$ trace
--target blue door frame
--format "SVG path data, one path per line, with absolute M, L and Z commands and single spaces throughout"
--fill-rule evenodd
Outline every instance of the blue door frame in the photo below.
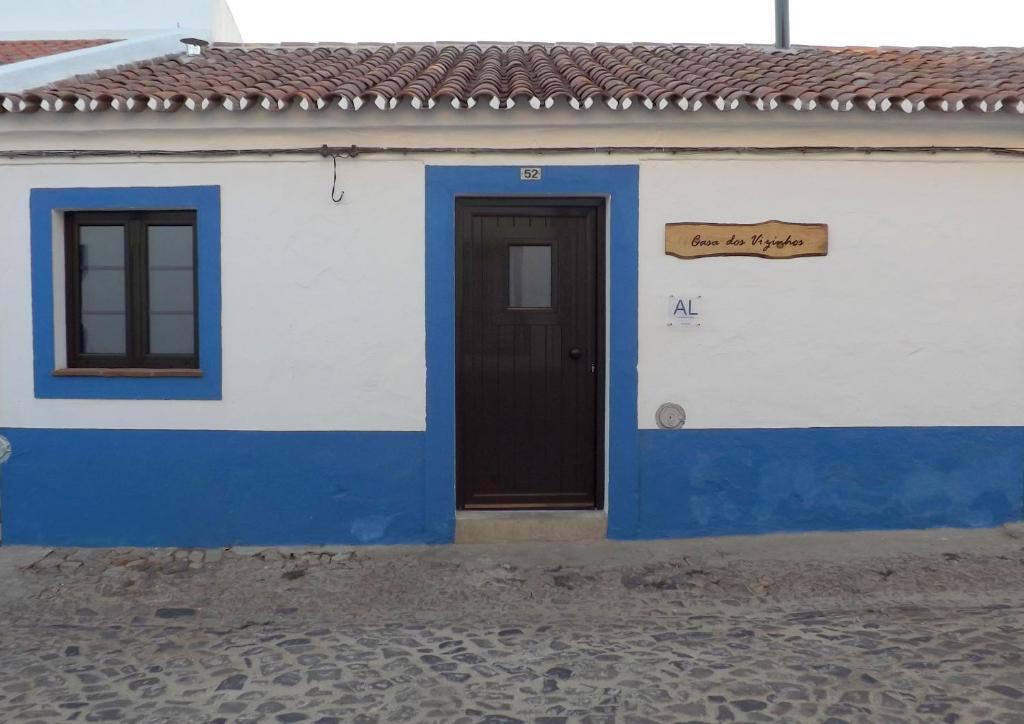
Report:
M 638 525 L 639 477 L 637 414 L 638 226 L 639 170 L 637 165 L 611 165 L 603 166 L 543 166 L 540 180 L 521 180 L 519 166 L 426 166 L 426 404 L 426 429 L 424 459 L 424 529 L 429 540 L 444 543 L 453 540 L 455 517 L 455 204 L 458 197 L 604 197 L 608 202 L 607 379 L 607 489 L 608 537 L 633 538 Z

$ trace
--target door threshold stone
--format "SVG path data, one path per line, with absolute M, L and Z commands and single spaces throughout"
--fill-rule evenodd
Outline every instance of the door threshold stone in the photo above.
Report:
M 455 543 L 460 544 L 517 542 L 534 541 L 563 542 L 605 540 L 607 528 L 607 517 L 604 511 L 582 510 L 538 510 L 494 511 L 473 510 L 457 512 Z

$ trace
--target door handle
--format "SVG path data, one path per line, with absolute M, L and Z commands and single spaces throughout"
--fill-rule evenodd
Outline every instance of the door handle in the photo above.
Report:
M 569 350 L 568 355 L 571 359 L 576 360 L 581 358 L 582 352 L 581 348 L 577 347 L 574 347 Z

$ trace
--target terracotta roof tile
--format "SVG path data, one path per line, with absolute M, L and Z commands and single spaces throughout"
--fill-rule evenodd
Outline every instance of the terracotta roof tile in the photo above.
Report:
M 0 40 L 0 65 L 12 63 L 107 44 L 114 41 L 105 39 L 82 39 L 78 40 Z
M 0 107 L 9 112 L 87 110 L 206 110 L 212 108 L 282 110 L 293 106 L 312 111 L 332 107 L 354 110 L 369 104 L 385 110 L 404 104 L 427 110 L 442 102 L 461 109 L 481 105 L 504 110 L 524 103 L 537 110 L 564 103 L 578 109 L 594 107 L 698 110 L 703 107 L 725 111 L 747 106 L 758 109 L 907 111 L 1010 110 L 1024 114 L 1024 48 L 852 48 L 799 47 L 783 50 L 763 46 L 559 44 L 291 45 L 263 46 L 220 44 L 207 48 L 201 56 L 174 55 L 62 81 L 18 94 L 0 95 Z

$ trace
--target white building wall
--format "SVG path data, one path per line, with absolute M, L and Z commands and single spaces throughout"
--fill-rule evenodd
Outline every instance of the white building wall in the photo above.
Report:
M 423 165 L 416 161 L 351 162 L 339 168 L 339 186 L 346 194 L 339 205 L 331 202 L 329 162 L 237 161 L 206 162 L 50 163 L 0 166 L 0 410 L 0 427 L 53 427 L 276 430 L 424 430 L 425 384 L 423 301 Z M 223 401 L 37 400 L 33 398 L 29 218 L 29 190 L 34 187 L 208 185 L 221 185 Z
M 0 426 L 298 430 L 422 430 L 424 426 L 424 168 L 427 163 L 532 165 L 615 162 L 640 164 L 639 427 L 653 428 L 656 406 L 668 400 L 684 404 L 690 428 L 1024 424 L 1020 401 L 1024 386 L 1024 300 L 1018 289 L 1024 251 L 1018 242 L 1024 161 L 986 156 L 869 156 L 791 157 L 625 155 L 607 156 L 468 155 L 368 156 L 339 162 L 340 205 L 330 202 L 330 162 L 317 157 L 183 160 L 0 161 Z M 33 399 L 28 228 L 28 189 L 49 186 L 156 186 L 214 184 L 222 187 L 223 401 L 37 400 Z M 677 221 L 754 222 L 772 218 L 830 224 L 829 256 L 791 260 L 719 258 L 685 261 L 663 254 L 663 224 Z M 182 143 L 181 138 L 154 129 L 132 136 L 116 130 L 125 118 L 98 114 L 79 123 L 112 125 L 108 136 L 64 134 L 78 119 L 45 117 L 33 142 L 48 148 L 80 148 L 83 142 L 126 148 L 156 148 Z M 679 330 L 666 326 L 668 295 L 701 296 L 702 327 Z M 345 144 L 345 129 L 321 133 L 311 128 L 290 137 L 290 145 Z M 283 130 L 250 130 L 236 145 L 282 145 Z M 639 146 L 648 135 L 604 125 L 588 131 Z M 548 131 L 533 140 L 560 146 L 574 137 L 570 130 Z M 139 123 L 199 123 L 200 115 L 140 119 Z M 230 128 L 201 140 L 201 144 L 224 145 Z M 12 138 L 19 139 L 26 119 L 12 119 Z M 731 138 L 756 146 L 760 137 L 753 132 Z M 411 146 L 422 140 L 408 130 L 399 140 Z M 450 131 L 446 142 L 458 146 L 466 137 Z M 984 125 L 963 131 L 983 140 Z M 371 144 L 374 132 L 366 128 L 360 141 Z M 269 115 L 253 116 L 253 125 L 265 124 Z M 717 124 L 705 137 L 725 133 Z M 915 141 L 900 130 L 902 144 Z
M 854 157 L 830 160 L 773 157 L 754 160 L 706 160 L 646 161 L 641 165 L 639 426 L 653 428 L 658 404 L 674 400 L 686 408 L 689 428 L 864 426 L 1019 425 L 1024 423 L 1024 299 L 1021 289 L 1024 254 L 1018 231 L 1024 223 L 1024 163 L 1019 161 Z M 778 260 L 751 258 L 678 259 L 664 255 L 664 223 L 682 221 L 757 222 L 771 219 L 829 224 L 829 253 L 825 257 Z M 702 326 L 683 328 L 666 326 L 669 295 L 698 296 Z

